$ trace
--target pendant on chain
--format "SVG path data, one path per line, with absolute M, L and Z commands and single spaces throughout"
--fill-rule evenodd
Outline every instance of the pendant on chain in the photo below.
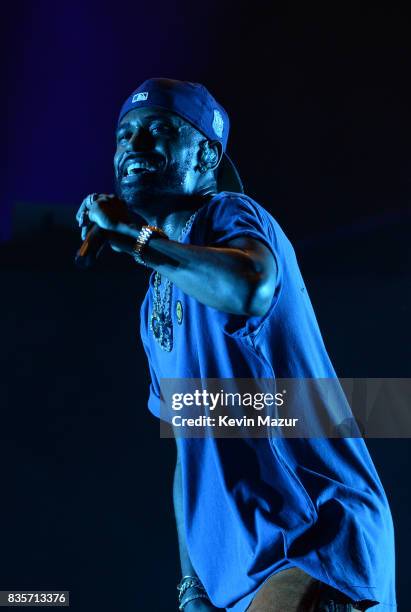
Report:
M 162 349 L 168 352 L 172 350 L 173 344 L 173 329 L 171 317 L 167 313 L 156 311 L 158 310 L 153 309 L 150 321 L 150 328 L 156 341 L 158 342 Z
M 166 278 L 163 296 L 161 296 L 160 288 L 161 280 L 161 276 L 157 270 L 154 279 L 154 293 L 152 313 L 150 319 L 150 328 L 155 339 L 163 350 L 170 352 L 173 347 L 173 329 L 171 305 L 172 301 L 172 284 L 170 280 Z M 184 236 L 190 229 L 196 215 L 198 211 L 196 211 L 190 217 L 183 228 L 177 241 L 180 242 Z M 176 307 L 177 323 L 181 325 L 183 318 L 183 308 L 180 300 L 178 300 Z

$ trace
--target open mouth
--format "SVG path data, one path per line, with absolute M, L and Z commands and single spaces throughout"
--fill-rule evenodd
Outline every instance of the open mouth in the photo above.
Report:
M 125 162 L 122 169 L 122 178 L 129 178 L 142 175 L 143 174 L 156 172 L 159 168 L 158 164 L 146 159 L 132 159 Z

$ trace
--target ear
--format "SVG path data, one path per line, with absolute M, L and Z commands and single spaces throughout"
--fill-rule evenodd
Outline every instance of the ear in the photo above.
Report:
M 216 140 L 212 141 L 208 140 L 203 140 L 199 145 L 200 149 L 199 154 L 199 165 L 198 165 L 200 173 L 205 173 L 210 170 L 215 170 L 218 166 L 220 162 L 223 153 L 222 146 L 220 142 Z

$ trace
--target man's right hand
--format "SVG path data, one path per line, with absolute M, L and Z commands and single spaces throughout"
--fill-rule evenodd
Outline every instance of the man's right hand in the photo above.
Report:
M 96 224 L 102 229 L 111 232 L 118 232 L 121 234 L 129 235 L 127 230 L 133 225 L 126 204 L 115 195 L 111 194 L 94 193 L 85 198 L 77 212 L 76 218 L 81 230 L 83 241 L 91 224 Z

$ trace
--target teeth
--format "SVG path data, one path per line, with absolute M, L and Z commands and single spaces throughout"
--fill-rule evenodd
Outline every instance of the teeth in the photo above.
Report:
M 153 166 L 148 163 L 144 161 L 137 161 L 129 164 L 126 169 L 125 174 L 128 175 L 132 174 L 134 170 L 141 170 L 141 169 L 150 171 L 154 171 L 154 170 Z

